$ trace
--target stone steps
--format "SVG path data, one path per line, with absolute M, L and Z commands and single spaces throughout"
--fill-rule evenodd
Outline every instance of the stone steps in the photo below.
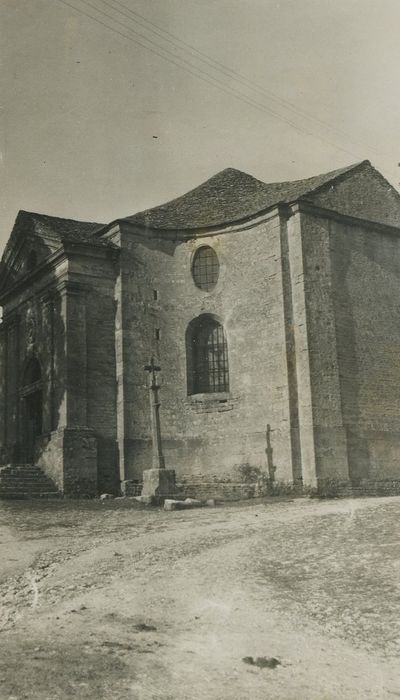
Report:
M 27 474 L 44 474 L 42 470 L 38 467 L 34 466 L 26 466 L 8 465 L 0 468 L 0 475 L 7 474 L 22 474 L 20 473 Z
M 32 465 L 8 465 L 0 469 L 0 499 L 18 499 L 41 498 L 54 498 L 62 496 L 53 481 L 39 468 Z
M 42 470 L 38 469 L 24 469 L 14 470 L 16 469 L 9 470 L 8 468 L 0 469 L 0 477 L 4 477 L 11 478 L 15 477 L 17 478 L 21 476 L 21 475 L 26 478 L 30 478 L 39 477 L 49 478 Z
M 30 475 L 18 474 L 8 474 L 4 475 L 0 474 L 0 481 L 8 482 L 12 482 L 14 481 L 18 483 L 22 481 L 25 483 L 34 484 L 41 482 L 47 481 L 49 483 L 54 483 L 42 473 L 39 473 Z
M 33 492 L 37 493 L 43 491 L 47 492 L 56 490 L 53 483 L 45 482 L 39 482 L 36 484 L 28 484 L 21 482 L 0 482 L 0 491 L 8 492 L 10 491 L 21 492 L 19 491 L 28 492 Z
M 36 493 L 26 492 L 22 491 L 17 493 L 14 491 L 11 492 L 0 490 L 0 500 L 39 500 L 54 499 L 58 499 L 62 498 L 62 494 L 58 492 L 47 492 L 41 491 L 40 493 Z

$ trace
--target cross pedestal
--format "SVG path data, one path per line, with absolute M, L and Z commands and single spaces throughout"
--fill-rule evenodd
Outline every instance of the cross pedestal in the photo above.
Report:
M 148 498 L 152 498 L 160 501 L 166 498 L 170 498 L 176 495 L 175 474 L 175 470 L 163 468 L 165 469 L 151 469 L 143 471 L 143 483 L 142 496 Z
M 143 499 L 154 500 L 160 501 L 175 494 L 176 490 L 174 470 L 165 468 L 165 460 L 162 451 L 161 429 L 160 422 L 160 406 L 159 391 L 160 387 L 157 377 L 157 372 L 161 371 L 160 367 L 156 365 L 152 356 L 150 364 L 144 367 L 145 371 L 149 373 L 149 388 L 152 432 L 152 468 L 143 472 L 143 484 L 142 495 Z

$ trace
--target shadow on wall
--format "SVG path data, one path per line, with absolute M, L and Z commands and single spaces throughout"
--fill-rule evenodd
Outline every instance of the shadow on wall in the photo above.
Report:
M 5 428 L 1 457 L 1 463 L 34 463 L 42 468 L 53 480 L 60 490 L 76 495 L 97 495 L 97 437 L 94 430 L 88 427 L 74 424 L 70 427 L 67 412 L 67 393 L 73 383 L 73 393 L 79 381 L 80 366 L 76 358 L 67 357 L 67 322 L 69 334 L 69 315 L 65 299 L 68 290 L 60 288 L 61 279 L 53 273 L 45 272 L 42 266 L 43 247 L 37 269 L 33 265 L 39 258 L 30 256 L 31 268 L 21 272 L 20 279 L 32 284 L 37 293 L 28 303 L 24 299 L 15 311 L 9 312 L 5 303 L 4 331 L 7 335 L 8 354 L 7 361 L 7 394 Z M 115 489 L 118 489 L 118 477 L 116 465 L 116 449 L 114 444 L 110 462 L 110 473 Z M 13 275 L 8 277 L 6 289 L 12 287 L 17 278 Z M 40 274 L 46 274 L 45 291 L 40 286 Z M 12 317 L 16 318 L 17 323 L 11 324 Z M 47 249 L 47 257 L 54 251 Z
M 13 327 L 8 333 L 18 333 L 15 344 L 17 351 L 13 357 L 8 356 L 6 383 L 14 388 L 12 395 L 8 389 L 6 411 L 7 417 L 5 455 L 8 462 L 35 463 L 46 467 L 46 455 L 53 440 L 52 435 L 66 422 L 61 420 L 63 405 L 65 409 L 67 371 L 66 358 L 66 330 L 62 312 L 62 297 L 50 284 L 60 281 L 52 274 L 45 299 L 39 294 L 29 305 L 22 303 L 17 310 L 19 321 L 17 330 Z M 58 447 L 49 449 L 56 463 L 50 468 L 50 475 L 61 487 L 62 463 L 62 448 L 58 440 Z M 5 323 L 7 323 L 7 307 L 5 307 Z
M 362 419 L 360 408 L 360 379 L 357 353 L 356 322 L 353 309 L 354 301 L 349 288 L 352 259 L 353 238 L 352 233 L 345 228 L 343 236 L 331 236 L 332 278 L 336 330 L 335 331 L 339 347 L 346 350 L 339 355 L 339 371 L 340 391 L 342 399 L 342 410 L 346 428 L 349 471 L 350 480 L 356 482 L 361 479 L 368 479 L 370 475 L 370 457 L 368 443 L 365 437 L 360 434 L 359 429 Z

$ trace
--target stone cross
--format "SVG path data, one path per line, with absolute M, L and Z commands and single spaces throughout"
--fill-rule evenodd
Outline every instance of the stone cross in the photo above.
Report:
M 160 405 L 159 392 L 160 386 L 158 382 L 157 373 L 161 371 L 161 368 L 155 364 L 154 357 L 152 357 L 150 363 L 144 367 L 144 370 L 149 373 L 149 382 L 150 404 L 151 413 L 152 435 L 152 446 L 153 450 L 152 463 L 153 469 L 165 469 L 165 461 L 162 452 L 161 430 L 160 421 Z

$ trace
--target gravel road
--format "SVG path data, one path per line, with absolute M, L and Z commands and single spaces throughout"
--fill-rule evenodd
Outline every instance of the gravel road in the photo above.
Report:
M 87 698 L 95 699 L 180 700 L 323 700 L 400 697 L 400 536 L 400 498 L 321 501 L 305 499 L 281 502 L 266 501 L 172 513 L 134 508 L 127 502 L 0 502 L 0 700 Z

